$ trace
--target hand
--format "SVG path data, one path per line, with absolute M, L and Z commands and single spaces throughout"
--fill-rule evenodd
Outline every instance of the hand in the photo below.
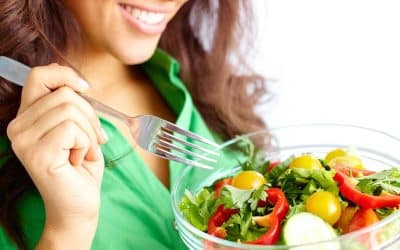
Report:
M 85 229 L 92 228 L 84 232 L 91 241 L 96 229 L 100 200 L 100 189 L 104 166 L 103 158 L 99 144 L 104 143 L 106 140 L 97 116 L 92 107 L 75 92 L 85 92 L 89 87 L 72 69 L 55 64 L 33 68 L 28 77 L 22 92 L 21 101 L 17 116 L 8 126 L 7 131 L 13 150 L 34 182 L 44 201 L 46 212 L 46 221 L 45 228 L 52 232 L 80 232 L 80 226 L 85 225 Z

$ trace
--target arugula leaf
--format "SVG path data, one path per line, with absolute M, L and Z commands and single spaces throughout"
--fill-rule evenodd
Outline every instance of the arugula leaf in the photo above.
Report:
M 226 229 L 227 235 L 226 239 L 232 241 L 236 241 L 241 238 L 240 234 L 240 230 L 241 218 L 239 215 L 240 214 L 233 214 L 223 225 L 223 227 Z
M 400 194 L 400 179 L 398 182 L 397 180 L 397 184 L 396 186 L 394 182 L 389 183 L 381 182 L 380 185 L 384 191 L 386 191 L 392 194 L 396 194 L 396 195 Z
M 287 168 L 283 171 L 283 166 L 282 169 L 273 174 L 280 172 L 280 176 L 278 177 L 276 182 L 280 184 L 281 188 L 284 192 L 290 204 L 294 205 L 300 202 L 303 202 L 313 193 L 320 190 L 325 190 L 333 193 L 337 195 L 339 192 L 337 184 L 333 178 L 335 174 L 334 170 L 320 169 L 311 169 L 311 170 L 300 168 L 291 169 Z
M 290 204 L 296 204 L 297 201 L 302 194 L 305 185 L 302 183 L 297 183 L 296 177 L 293 171 L 288 171 L 285 175 L 280 178 L 281 180 L 281 188 L 283 192 L 284 192 L 287 199 Z
M 267 180 L 274 186 L 278 185 L 279 183 L 279 179 L 289 168 L 289 166 L 294 157 L 292 156 L 287 159 L 274 168 L 268 173 L 265 175 Z
M 365 180 L 361 180 L 357 183 L 356 188 L 362 192 L 367 194 L 378 195 L 382 192 L 382 188 L 380 186 L 374 185 L 373 181 L 367 179 Z
M 398 211 L 398 209 L 392 208 L 378 208 L 380 209 L 375 209 L 375 211 L 377 214 L 381 219 L 386 217 Z
M 237 214 L 232 215 L 229 220 L 222 225 L 227 231 L 227 240 L 245 242 L 257 239 L 264 233 L 266 232 L 267 228 L 262 227 L 258 227 L 257 225 L 252 223 L 252 215 L 248 208 L 242 210 Z
M 390 169 L 381 171 L 375 174 L 361 177 L 357 178 L 358 182 L 356 186 L 361 192 L 374 195 L 380 195 L 384 191 L 391 194 L 400 195 L 400 168 L 392 168 Z
M 242 137 L 238 144 L 239 148 L 246 157 L 247 160 L 243 162 L 239 162 L 239 164 L 242 168 L 243 171 L 249 170 L 253 170 L 258 172 L 264 175 L 270 165 L 269 161 L 265 159 L 265 151 L 261 148 L 256 148 L 252 141 L 247 137 Z

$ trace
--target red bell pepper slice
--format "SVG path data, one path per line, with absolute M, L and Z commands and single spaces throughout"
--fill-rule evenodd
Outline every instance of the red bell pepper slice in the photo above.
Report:
M 351 220 L 348 226 L 348 228 L 344 229 L 347 231 L 344 233 L 347 233 L 355 231 L 363 228 L 373 224 L 379 221 L 379 218 L 372 208 L 370 209 L 360 208 L 355 214 Z
M 215 183 L 214 182 L 215 197 L 218 198 L 220 196 L 223 186 L 227 185 L 231 185 L 231 184 L 233 180 L 233 178 L 225 178 L 220 180 Z
M 230 217 L 232 215 L 238 212 L 238 209 L 234 209 L 224 208 L 224 205 L 220 205 L 217 209 L 216 211 L 211 217 L 208 223 L 208 234 L 215 236 L 219 238 L 224 238 L 226 237 L 226 233 L 225 229 L 221 227 L 223 223 L 227 221 Z
M 339 171 L 343 173 L 348 176 L 357 177 L 359 177 L 371 175 L 377 173 L 374 171 L 363 169 L 359 169 L 346 166 L 338 164 L 333 167 L 336 170 L 334 171 Z
M 367 208 L 369 209 L 361 208 L 355 213 L 348 226 L 344 229 L 344 233 L 348 233 L 353 232 L 371 225 L 379 221 L 379 218 L 372 208 Z M 362 246 L 366 249 L 377 249 L 377 244 L 376 240 L 374 240 L 377 235 L 374 235 L 377 233 L 367 233 L 369 232 L 356 236 L 356 238 L 359 242 L 361 246 Z
M 376 196 L 363 193 L 356 188 L 354 184 L 353 178 L 348 176 L 341 171 L 337 171 L 333 179 L 339 184 L 339 190 L 342 195 L 347 199 L 358 205 L 363 208 L 371 208 L 375 209 L 377 208 L 392 207 L 396 207 L 400 206 L 400 195 L 384 195 Z
M 270 188 L 266 190 L 267 194 L 267 201 L 275 205 L 272 211 L 268 216 L 270 220 L 268 224 L 269 224 L 269 229 L 262 235 L 257 239 L 252 241 L 246 243 L 254 244 L 269 245 L 275 244 L 279 239 L 281 230 L 281 222 L 285 217 L 289 209 L 289 205 L 287 200 L 282 190 L 278 188 Z

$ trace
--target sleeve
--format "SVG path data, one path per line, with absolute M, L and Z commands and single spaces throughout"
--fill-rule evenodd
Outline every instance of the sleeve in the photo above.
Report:
M 0 248 L 3 250 L 16 250 L 18 249 L 15 243 L 11 241 L 11 240 L 7 235 L 3 228 L 1 226 L 0 229 Z
M 7 154 L 10 150 L 11 149 L 9 140 L 8 139 L 5 135 L 1 135 L 0 138 L 0 168 L 4 165 L 10 156 Z
M 0 248 L 3 250 L 16 250 L 18 249 L 15 243 L 9 238 L 4 229 L 0 224 Z M 5 163 L 9 157 L 6 153 L 10 148 L 10 144 L 8 139 L 5 135 L 1 135 L 3 136 L 0 136 L 0 169 Z

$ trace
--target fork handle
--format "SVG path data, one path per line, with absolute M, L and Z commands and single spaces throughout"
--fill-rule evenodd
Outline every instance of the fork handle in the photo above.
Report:
M 11 82 L 15 84 L 23 87 L 31 69 L 30 67 L 15 60 L 4 56 L 0 56 L 0 76 Z M 84 99 L 96 110 L 112 116 L 121 120 L 126 123 L 130 123 L 129 122 L 128 116 L 100 102 L 95 99 L 81 93 L 77 93 Z
M 87 101 L 94 109 L 98 111 L 112 116 L 124 122 L 129 125 L 129 117 L 123 113 L 107 105 L 106 105 L 99 101 L 86 95 L 79 93 L 77 94 L 79 95 Z

